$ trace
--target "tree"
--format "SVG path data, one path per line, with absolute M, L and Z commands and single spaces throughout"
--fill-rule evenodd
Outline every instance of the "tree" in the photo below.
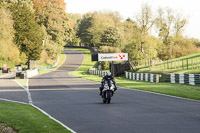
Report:
M 94 46 L 93 45 L 91 42 L 92 37 L 94 37 L 89 33 L 91 33 L 89 29 L 92 27 L 92 14 L 89 13 L 84 15 L 82 20 L 81 20 L 77 34 L 77 35 L 81 40 L 82 43 L 87 44 L 90 46 Z
M 92 28 L 91 26 L 90 30 L 92 37 L 91 42 L 94 46 L 99 47 L 101 44 L 101 37 L 105 30 L 109 27 L 110 27 L 114 26 L 117 20 L 114 20 L 115 16 L 113 15 L 116 15 L 111 13 L 111 12 L 94 12 L 93 15 L 92 24 Z
M 140 43 L 141 45 L 140 40 L 140 36 L 135 36 L 133 40 L 132 38 L 132 41 L 128 44 L 126 46 L 123 51 L 124 52 L 128 53 L 129 57 L 127 58 L 129 58 L 129 62 L 132 64 L 136 63 L 134 62 L 138 62 L 142 59 L 141 56 L 142 58 L 141 48 Z
M 121 42 L 122 41 L 121 36 L 118 30 L 116 30 L 118 29 L 114 27 L 111 27 L 107 28 L 104 32 L 104 34 L 102 34 L 101 39 L 101 43 L 104 45 L 109 46 L 120 47 L 122 45 Z
M 119 26 L 121 22 L 118 20 L 118 16 L 114 16 L 116 15 L 116 13 L 108 12 L 100 11 L 102 12 L 98 12 L 88 13 L 84 15 L 79 26 L 79 29 L 77 35 L 81 38 L 81 42 L 90 45 L 88 46 L 92 46 L 99 47 L 101 43 L 101 37 L 105 30 L 109 27 L 115 27 L 115 25 L 117 25 L 116 27 L 118 27 Z
M 34 9 L 39 8 L 37 7 L 41 7 L 41 5 L 44 5 L 49 3 L 52 4 L 61 9 L 64 11 L 66 10 L 66 4 L 64 0 L 32 0 L 34 4 Z
M 34 0 L 34 7 L 36 19 L 37 23 L 42 27 L 43 27 L 46 33 L 44 34 L 46 34 L 44 38 L 45 42 L 45 49 L 47 52 L 49 57 L 50 57 L 53 59 L 57 58 L 58 54 L 63 50 L 63 46 L 67 43 L 73 30 L 73 25 L 71 28 L 70 25 L 69 20 L 69 16 L 67 15 L 62 7 L 63 6 L 58 6 L 61 5 L 57 3 L 61 2 L 61 3 L 65 1 L 61 0 L 60 0 L 56 2 L 52 0 L 48 0 L 42 1 L 38 0 Z
M 78 46 L 80 45 L 80 41 L 81 41 L 79 37 L 76 35 L 78 30 L 78 25 L 79 27 L 81 17 L 80 14 L 70 14 L 69 22 L 68 23 L 71 30 L 72 28 L 70 36 L 67 42 L 67 45 Z
M 160 8 L 158 11 L 158 15 L 159 13 L 158 17 L 157 22 L 156 24 L 159 30 L 159 35 L 160 39 L 162 39 L 164 44 L 167 45 L 169 45 L 171 43 L 172 39 L 172 30 L 175 17 L 174 16 L 174 11 L 172 9 L 168 8 L 167 8 L 164 10 Z
M 144 39 L 145 41 L 145 37 L 148 33 L 150 29 L 151 29 L 154 24 L 156 20 L 156 18 L 153 13 L 151 7 L 147 4 L 143 4 L 142 7 L 141 12 L 137 15 L 136 16 L 135 15 L 136 21 L 140 27 L 140 31 L 143 38 L 144 38 L 143 41 Z
M 121 33 L 123 37 L 123 42 L 124 44 L 122 48 L 123 48 L 128 44 L 132 42 L 132 41 L 135 37 L 136 36 L 141 36 L 140 32 L 140 28 L 135 21 L 134 21 L 129 18 L 127 20 L 123 22 L 121 27 L 122 27 Z
M 41 50 L 43 37 L 43 34 L 41 30 L 39 25 L 36 23 L 34 14 L 30 8 L 30 7 L 27 6 L 27 4 L 21 3 L 16 3 L 11 6 L 12 15 L 14 20 L 14 29 L 16 30 L 15 34 L 15 38 L 14 40 L 21 52 L 25 53 L 28 58 L 28 60 L 36 60 L 40 59 Z
M 182 36 L 183 31 L 184 31 L 185 26 L 187 23 L 187 19 L 182 16 L 184 15 L 178 14 L 177 13 L 174 21 L 174 26 L 175 34 L 174 32 L 175 36 L 175 37 Z
M 19 63 L 19 51 L 17 47 L 13 42 L 14 34 L 13 23 L 15 22 L 13 22 L 11 14 L 9 10 L 4 8 L 0 6 L 0 38 L 0 60 L 10 61 L 14 63 Z

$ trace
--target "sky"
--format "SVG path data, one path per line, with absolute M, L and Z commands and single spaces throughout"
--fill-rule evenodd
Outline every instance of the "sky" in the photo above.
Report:
M 184 16 L 189 20 L 187 25 L 185 28 L 184 36 L 191 38 L 192 37 L 200 39 L 200 1 L 198 0 L 65 0 L 66 4 L 67 2 L 66 12 L 71 13 L 78 13 L 83 14 L 89 12 L 105 10 L 118 11 L 124 20 L 125 19 L 129 17 L 129 18 L 134 19 L 134 16 L 140 12 L 141 6 L 142 4 L 147 3 L 151 6 L 153 11 L 155 11 L 159 8 L 161 7 L 165 8 L 168 7 L 180 13 Z

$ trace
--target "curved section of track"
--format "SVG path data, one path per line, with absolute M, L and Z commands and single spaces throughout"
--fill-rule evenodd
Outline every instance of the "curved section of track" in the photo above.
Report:
M 67 57 L 66 62 L 59 68 L 56 71 L 49 73 L 30 79 L 30 84 L 29 88 L 32 96 L 33 104 L 45 111 L 55 118 L 68 126 L 77 132 L 84 133 L 156 133 L 199 133 L 200 129 L 200 102 L 180 99 L 154 94 L 119 88 L 115 95 L 112 99 L 111 104 L 102 104 L 102 100 L 99 96 L 99 83 L 78 78 L 73 77 L 69 75 L 69 72 L 77 69 L 81 64 L 84 58 L 83 54 L 78 51 L 70 50 L 65 50 Z

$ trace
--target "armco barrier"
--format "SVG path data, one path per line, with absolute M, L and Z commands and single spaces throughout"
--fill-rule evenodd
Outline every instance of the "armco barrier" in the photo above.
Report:
M 141 80 L 150 82 L 154 82 L 158 83 L 159 81 L 160 75 L 156 74 L 140 73 L 125 72 L 125 77 L 132 80 Z M 99 70 L 95 68 L 91 68 L 88 70 L 89 74 L 103 76 L 107 75 L 106 74 L 106 72 L 104 71 Z
M 52 64 L 48 66 L 42 67 L 37 68 L 40 70 L 44 70 L 49 69 L 56 66 L 57 65 L 58 65 L 59 60 L 59 56 L 57 60 L 55 60 L 57 61 Z
M 30 78 L 39 74 L 39 69 L 36 69 L 32 70 L 26 70 L 26 78 Z
M 104 76 L 106 75 L 106 72 L 104 71 L 99 70 L 95 68 L 91 68 L 88 70 L 89 74 L 95 75 Z
M 200 74 L 167 74 L 167 80 L 166 80 L 167 82 L 176 83 L 186 84 L 193 85 L 200 85 Z
M 159 81 L 160 75 L 159 74 L 155 74 L 143 73 L 137 73 L 127 72 L 126 70 L 125 75 L 125 77 L 128 79 L 135 80 L 139 80 L 151 82 L 155 82 L 158 83 Z

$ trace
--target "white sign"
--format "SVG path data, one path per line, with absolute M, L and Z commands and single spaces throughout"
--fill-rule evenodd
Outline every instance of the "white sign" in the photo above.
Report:
M 98 61 L 123 61 L 128 60 L 128 53 L 111 53 L 107 54 L 98 54 Z

